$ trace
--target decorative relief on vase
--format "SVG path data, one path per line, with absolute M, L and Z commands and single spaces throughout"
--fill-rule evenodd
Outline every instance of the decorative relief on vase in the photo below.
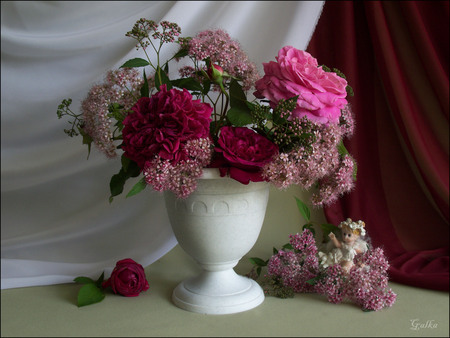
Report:
M 198 215 L 205 214 L 209 213 L 208 212 L 208 207 L 206 203 L 202 201 L 193 201 L 190 207 L 190 213 Z
M 226 200 L 222 199 L 209 201 L 193 200 L 195 201 L 183 200 L 179 199 L 175 200 L 175 209 L 177 213 L 196 215 L 215 216 L 220 215 L 234 215 L 243 214 L 247 212 L 250 207 L 248 200 L 240 197 L 235 199 L 228 199 Z

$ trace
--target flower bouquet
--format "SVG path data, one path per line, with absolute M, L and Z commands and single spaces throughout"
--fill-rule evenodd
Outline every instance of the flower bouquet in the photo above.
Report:
M 316 59 L 306 52 L 287 46 L 279 50 L 276 60 L 264 64 L 264 76 L 260 75 L 239 44 L 223 30 L 205 30 L 192 37 L 180 37 L 181 29 L 177 24 L 163 21 L 158 24 L 152 20 L 140 19 L 126 35 L 137 42 L 136 48 L 142 50 L 146 58 L 134 58 L 124 63 L 120 68 L 107 73 L 104 82 L 93 86 L 81 104 L 81 114 L 74 113 L 70 107 L 72 100 L 66 99 L 58 106 L 57 117 L 70 116 L 70 128 L 64 131 L 70 136 L 81 135 L 90 152 L 92 144 L 109 158 L 120 158 L 121 168 L 110 180 L 110 201 L 123 192 L 125 181 L 137 177 L 137 181 L 127 196 L 135 195 L 148 185 L 157 191 L 172 191 L 179 198 L 185 198 L 195 191 L 204 168 L 218 168 L 221 176 L 228 176 L 243 184 L 266 180 L 282 190 L 294 184 L 306 189 L 315 188 L 311 203 L 320 206 L 332 203 L 341 195 L 351 190 L 355 181 L 356 163 L 343 145 L 343 139 L 352 135 L 354 127 L 352 113 L 346 97 L 352 91 L 342 73 L 319 65 Z M 176 44 L 180 47 L 173 56 L 163 62 L 160 58 L 161 49 L 168 44 Z M 174 65 L 178 67 L 178 77 L 172 80 L 169 75 Z
M 255 243 L 263 222 L 269 193 L 267 181 L 282 189 L 296 184 L 305 189 L 317 188 L 312 197 L 312 204 L 319 206 L 331 203 L 353 187 L 356 171 L 355 162 L 343 145 L 343 139 L 351 135 L 354 129 L 352 113 L 346 98 L 351 89 L 341 72 L 322 66 L 308 53 L 287 45 L 279 51 L 276 60 L 265 64 L 262 78 L 239 44 L 223 30 L 205 30 L 191 38 L 180 37 L 181 30 L 177 24 L 163 21 L 158 24 L 151 20 L 140 19 L 126 35 L 136 40 L 136 46 L 146 57 L 128 60 L 119 69 L 109 71 L 103 83 L 93 86 L 81 106 L 81 113 L 77 114 L 70 109 L 71 99 L 63 100 L 57 111 L 59 118 L 69 114 L 71 128 L 64 131 L 70 136 L 81 135 L 90 152 L 92 143 L 109 158 L 120 158 L 121 168 L 110 180 L 110 200 L 122 193 L 127 179 L 140 177 L 126 196 L 133 196 L 148 186 L 163 193 L 171 225 L 179 244 L 204 269 L 200 275 L 182 282 L 175 288 L 172 298 L 176 305 L 190 311 L 215 314 L 241 312 L 257 306 L 264 300 L 263 290 L 254 280 L 235 274 L 233 268 Z M 161 51 L 166 44 L 176 44 L 179 48 L 172 57 L 162 62 Z M 174 64 L 179 72 L 175 79 L 171 74 Z

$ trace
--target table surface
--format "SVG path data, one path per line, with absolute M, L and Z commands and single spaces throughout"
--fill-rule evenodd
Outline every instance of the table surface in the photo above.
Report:
M 331 304 L 322 296 L 315 294 L 296 294 L 294 298 L 284 299 L 269 297 L 259 306 L 249 311 L 226 315 L 208 315 L 193 313 L 177 308 L 171 301 L 172 291 L 180 281 L 198 273 L 199 269 L 193 260 L 177 245 L 172 251 L 145 269 L 151 288 L 139 296 L 129 298 L 107 293 L 103 302 L 79 308 L 75 304 L 80 285 L 76 283 L 1 290 L 1 336 L 43 336 L 47 337 L 58 336 L 133 336 L 193 336 L 197 337 L 234 336 L 377 336 L 449 336 L 449 293 L 416 288 L 390 282 L 390 287 L 399 295 L 393 307 L 374 312 L 364 312 L 352 303 Z M 244 257 L 234 270 L 241 274 L 247 273 L 251 267 L 248 257 Z

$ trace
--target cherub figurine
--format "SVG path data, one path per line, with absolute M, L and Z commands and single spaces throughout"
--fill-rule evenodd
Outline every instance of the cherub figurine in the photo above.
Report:
M 328 244 L 326 252 L 321 251 L 318 253 L 321 265 L 325 267 L 331 266 L 339 263 L 347 274 L 354 265 L 353 260 L 356 255 L 366 252 L 368 248 L 367 246 L 367 242 L 360 238 L 365 236 L 366 232 L 364 228 L 365 224 L 363 221 L 354 222 L 349 217 L 347 220 L 340 223 L 338 227 L 342 230 L 342 241 L 339 241 L 331 231 L 329 235 L 330 241 Z

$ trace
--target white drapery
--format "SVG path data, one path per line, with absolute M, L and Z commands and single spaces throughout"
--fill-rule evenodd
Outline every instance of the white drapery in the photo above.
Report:
M 101 81 L 106 71 L 119 66 L 128 58 L 140 56 L 134 47 L 134 40 L 124 36 L 139 18 L 144 17 L 157 21 L 166 20 L 178 23 L 182 27 L 182 36 L 192 36 L 204 29 L 222 28 L 239 41 L 262 74 L 262 63 L 273 60 L 281 46 L 290 45 L 305 50 L 323 8 L 323 1 L 133 1 L 97 1 L 81 2 L 59 1 L 38 1 L 26 2 L 2 1 L 1 6 L 1 289 L 72 282 L 74 277 L 83 275 L 95 278 L 105 269 L 110 271 L 118 260 L 129 257 L 146 266 L 163 256 L 176 245 L 165 211 L 162 196 L 150 190 L 128 199 L 119 195 L 112 203 L 108 202 L 110 177 L 120 169 L 119 161 L 108 160 L 94 148 L 87 161 L 87 147 L 81 145 L 81 138 L 69 138 L 63 132 L 68 122 L 56 118 L 56 108 L 63 98 L 73 98 L 72 108 L 77 108 L 91 86 Z M 169 49 L 165 56 L 175 51 Z

